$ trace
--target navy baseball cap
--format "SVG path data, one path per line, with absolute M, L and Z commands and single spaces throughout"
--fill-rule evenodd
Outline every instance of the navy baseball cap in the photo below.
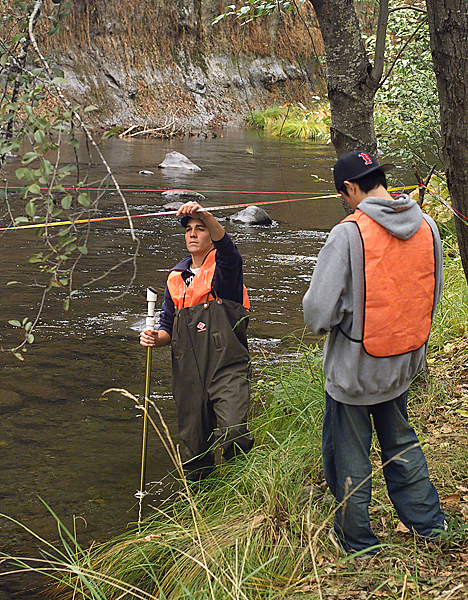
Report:
M 385 174 L 396 166 L 389 163 L 380 165 L 376 159 L 366 152 L 360 151 L 343 154 L 334 165 L 334 179 L 336 190 L 339 191 L 342 186 L 344 181 L 354 181 L 370 173 L 379 169 Z
M 183 215 L 180 220 L 180 224 L 185 228 L 187 227 L 188 223 L 191 219 L 199 220 L 203 221 L 202 217 L 201 216 L 197 216 Z

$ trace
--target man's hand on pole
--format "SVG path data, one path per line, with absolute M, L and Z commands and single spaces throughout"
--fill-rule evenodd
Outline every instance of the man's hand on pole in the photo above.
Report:
M 170 344 L 171 340 L 170 335 L 166 331 L 162 330 L 157 331 L 150 329 L 144 329 L 140 334 L 140 344 L 145 347 L 152 347 L 157 348 L 165 346 Z

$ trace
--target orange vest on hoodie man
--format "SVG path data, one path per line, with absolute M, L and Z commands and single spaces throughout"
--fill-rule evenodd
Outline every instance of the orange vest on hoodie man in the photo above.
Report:
M 202 265 L 188 286 L 183 279 L 180 271 L 173 271 L 169 274 L 167 282 L 168 289 L 176 308 L 180 309 L 194 306 L 206 302 L 212 290 L 212 284 L 216 267 L 215 256 L 215 251 L 211 250 L 206 257 Z M 245 285 L 243 287 L 243 304 L 245 308 L 250 309 L 250 303 Z
M 364 299 L 362 345 L 368 354 L 378 357 L 394 356 L 417 350 L 426 343 L 429 337 L 432 320 L 435 286 L 435 260 L 432 230 L 424 218 L 418 231 L 409 240 L 402 240 L 394 236 L 383 227 L 358 209 L 341 222 L 354 221 L 358 226 L 363 244 L 364 264 Z

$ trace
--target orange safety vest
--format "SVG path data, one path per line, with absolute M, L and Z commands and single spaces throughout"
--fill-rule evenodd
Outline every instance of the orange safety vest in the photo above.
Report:
M 183 279 L 180 271 L 173 271 L 168 275 L 167 285 L 175 307 L 179 309 L 194 306 L 206 302 L 212 290 L 212 284 L 216 267 L 215 256 L 215 251 L 211 250 L 206 257 L 202 265 L 188 286 Z M 250 303 L 245 285 L 243 287 L 243 304 L 246 309 L 250 309 Z
M 434 242 L 431 228 L 424 218 L 418 231 L 409 240 L 402 240 L 394 236 L 383 227 L 357 208 L 355 212 L 341 222 L 353 221 L 357 224 L 363 244 L 364 260 L 364 278 L 365 296 L 364 300 L 362 344 L 368 354 L 378 357 L 394 356 L 417 350 L 427 342 L 430 332 L 434 302 L 435 284 L 435 265 Z

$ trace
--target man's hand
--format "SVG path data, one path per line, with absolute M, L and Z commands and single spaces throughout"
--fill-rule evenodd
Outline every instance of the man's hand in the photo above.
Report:
M 183 216 L 187 215 L 193 218 L 203 218 L 204 215 L 210 215 L 198 202 L 194 201 L 189 201 L 182 205 L 177 211 L 176 216 Z
M 210 212 L 205 209 L 197 202 L 193 201 L 189 201 L 181 206 L 178 210 L 176 216 L 188 216 L 192 218 L 202 220 L 209 232 L 212 240 L 217 241 L 221 240 L 225 236 L 225 231 L 223 227 Z
M 140 334 L 140 344 L 145 347 L 153 347 L 157 348 L 165 346 L 170 344 L 171 338 L 167 332 L 163 330 L 156 331 L 149 329 L 144 329 Z

